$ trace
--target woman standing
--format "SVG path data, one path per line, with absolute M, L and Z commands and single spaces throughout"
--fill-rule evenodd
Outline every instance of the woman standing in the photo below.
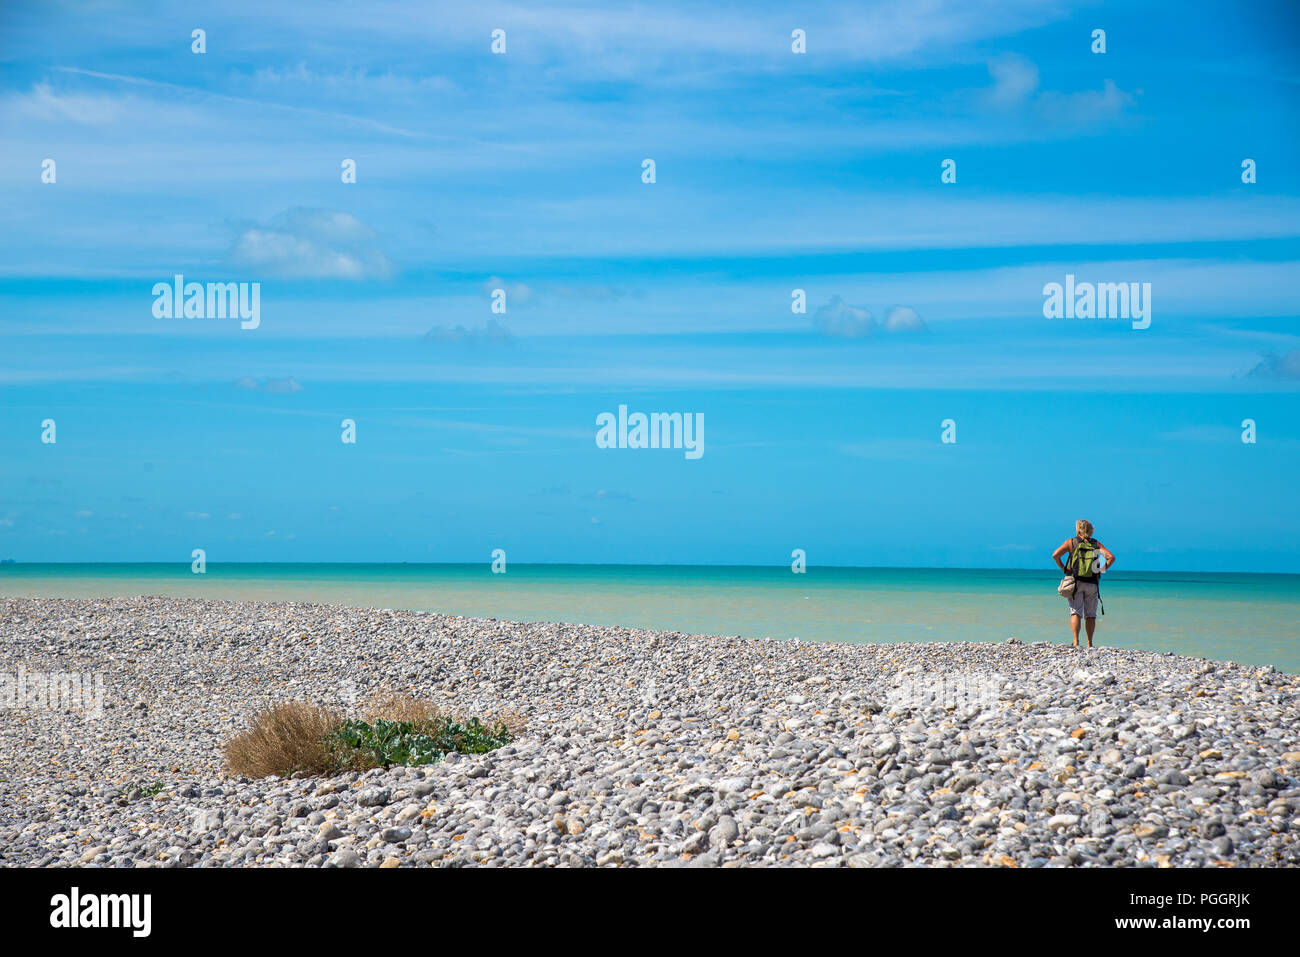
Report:
M 1079 646 L 1080 619 L 1086 620 L 1087 647 L 1091 648 L 1096 622 L 1096 612 L 1099 594 L 1098 586 L 1100 573 L 1110 568 L 1116 560 L 1114 554 L 1092 536 L 1093 526 L 1089 521 L 1081 519 L 1076 522 L 1076 535 L 1062 543 L 1051 556 L 1064 575 L 1073 575 L 1076 583 L 1073 594 L 1069 598 L 1073 647 Z M 1067 561 L 1062 561 L 1062 555 L 1068 555 Z

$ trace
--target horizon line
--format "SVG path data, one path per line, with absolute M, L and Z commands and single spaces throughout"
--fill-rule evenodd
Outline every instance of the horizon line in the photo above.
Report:
M 789 569 L 789 563 L 765 564 L 659 562 L 538 562 L 510 561 L 509 566 L 539 568 L 677 568 L 700 569 L 752 569 L 756 570 Z M 253 566 L 286 567 L 296 566 L 451 567 L 491 566 L 491 561 L 453 561 L 437 562 L 398 560 L 382 561 L 218 561 L 206 560 L 206 567 L 223 566 Z M 819 565 L 807 564 L 805 570 L 817 569 L 831 571 L 957 571 L 980 572 L 1038 572 L 1057 574 L 1048 567 L 940 566 L 907 566 Z M 20 561 L 16 559 L 0 559 L 0 566 L 131 566 L 144 565 L 189 567 L 191 562 L 182 560 L 156 561 Z M 1159 569 L 1138 567 L 1126 569 L 1117 573 L 1228 575 L 1245 575 L 1289 577 L 1300 575 L 1300 571 L 1215 571 L 1200 569 Z M 1115 574 L 1108 571 L 1102 575 Z

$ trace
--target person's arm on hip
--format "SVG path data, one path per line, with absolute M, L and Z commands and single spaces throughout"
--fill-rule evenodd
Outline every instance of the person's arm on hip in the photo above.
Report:
M 1067 539 L 1052 554 L 1053 561 L 1057 564 L 1063 574 L 1067 573 L 1066 565 L 1061 560 L 1061 556 L 1069 552 L 1072 539 Z
M 1106 559 L 1105 570 L 1109 570 L 1113 565 L 1116 559 L 1114 554 L 1098 541 L 1097 544 L 1099 550 Z

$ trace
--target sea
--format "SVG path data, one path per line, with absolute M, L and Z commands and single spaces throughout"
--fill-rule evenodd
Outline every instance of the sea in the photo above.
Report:
M 929 569 L 808 567 L 803 574 L 786 567 L 720 566 L 510 564 L 502 574 L 484 564 L 211 564 L 199 575 L 187 564 L 0 564 L 0 596 L 54 597 L 157 596 L 323 603 L 358 607 L 421 610 L 471 617 L 626 626 L 686 633 L 834 642 L 1038 641 L 1069 642 L 1067 602 L 1055 593 L 1059 576 L 1048 570 Z M 1260 665 L 1300 674 L 1300 575 L 1118 571 L 1104 574 L 1101 589 L 1104 612 L 1097 621 L 1096 644 Z

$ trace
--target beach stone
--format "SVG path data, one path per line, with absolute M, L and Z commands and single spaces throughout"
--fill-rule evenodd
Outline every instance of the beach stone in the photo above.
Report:
M 206 833 L 220 827 L 224 819 L 224 813 L 219 809 L 208 808 L 195 811 L 193 829 L 199 833 Z
M 891 734 L 887 734 L 880 737 L 872 748 L 872 754 L 876 757 L 883 757 L 894 753 L 898 751 L 900 744 L 896 736 Z
M 357 804 L 363 807 L 370 807 L 386 805 L 391 800 L 391 790 L 387 788 L 369 788 L 358 793 L 357 798 Z
M 360 862 L 360 858 L 356 851 L 350 848 L 342 848 L 330 856 L 326 866 L 336 868 L 347 868 L 357 866 Z
M 723 794 L 736 793 L 742 792 L 749 788 L 751 783 L 749 777 L 736 776 L 723 778 L 715 783 L 715 790 Z
M 739 829 L 737 823 L 732 817 L 724 815 L 719 819 L 717 824 L 710 829 L 709 836 L 709 843 L 713 846 L 728 846 L 739 837 Z
M 1282 786 L 1276 774 L 1271 769 L 1263 769 L 1254 773 L 1251 777 L 1252 782 L 1262 788 L 1271 789 L 1276 789 Z
M 343 832 L 334 821 L 327 821 L 321 824 L 316 833 L 315 837 L 317 841 L 332 841 L 343 836 Z

